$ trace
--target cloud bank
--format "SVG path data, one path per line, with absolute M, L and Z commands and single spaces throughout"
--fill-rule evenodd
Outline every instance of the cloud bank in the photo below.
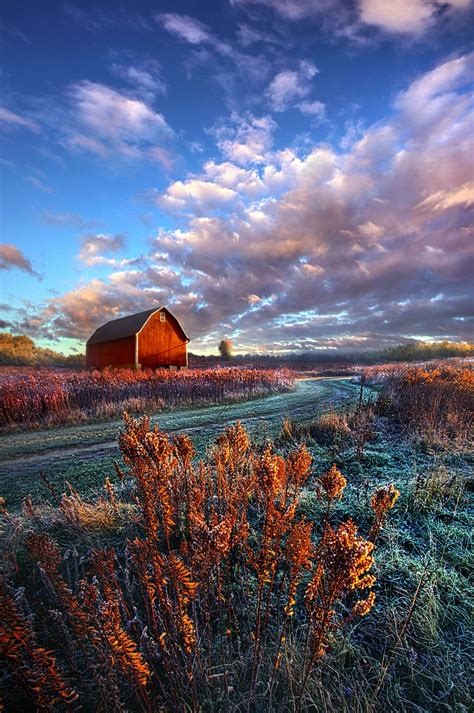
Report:
M 233 115 L 214 126 L 213 133 L 221 158 L 206 161 L 200 170 L 172 183 L 153 198 L 177 223 L 177 228 L 158 231 L 143 254 L 117 264 L 107 277 L 86 281 L 67 294 L 53 298 L 33 319 L 43 336 L 85 338 L 106 319 L 164 303 L 176 311 L 193 338 L 192 349 L 212 348 L 223 335 L 231 336 L 240 350 L 286 350 L 325 347 L 377 347 L 410 338 L 472 339 L 473 313 L 471 283 L 474 266 L 472 215 L 474 195 L 472 116 L 473 98 L 467 83 L 474 64 L 473 55 L 465 55 L 443 62 L 415 80 L 395 98 L 392 114 L 344 147 L 321 143 L 300 151 L 275 146 L 276 123 L 270 116 Z M 129 141 L 129 126 L 142 135 L 163 127 L 159 117 L 125 103 L 120 126 L 109 122 L 106 140 Z M 80 254 L 89 265 L 124 248 L 121 236 L 101 235 L 86 236 Z M 192 43 L 208 42 L 206 28 L 173 23 L 173 31 Z M 104 95 L 102 88 L 85 83 L 74 96 L 79 110 Z M 108 115 L 102 102 L 100 111 L 88 113 L 91 128 Z M 29 332 L 32 318 L 20 320 L 19 329 Z M 105 105 L 123 100 L 105 92 Z M 290 13 L 291 1 L 272 4 Z M 277 93 L 274 100 L 284 102 L 285 91 Z

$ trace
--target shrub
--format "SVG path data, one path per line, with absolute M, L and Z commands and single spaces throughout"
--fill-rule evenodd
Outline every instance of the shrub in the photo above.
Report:
M 389 399 L 401 423 L 407 427 L 412 434 L 434 445 L 465 443 L 472 439 L 472 433 L 474 406 L 474 371 L 466 367 L 450 367 L 425 369 L 420 367 L 414 367 L 390 378 L 386 384 L 383 398 Z

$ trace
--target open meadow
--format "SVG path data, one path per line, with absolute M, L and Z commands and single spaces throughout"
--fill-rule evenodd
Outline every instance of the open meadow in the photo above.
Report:
M 368 367 L 358 378 L 292 380 L 288 373 L 281 375 L 276 393 L 250 394 L 251 400 L 185 405 L 174 402 L 174 409 L 154 412 L 155 401 L 148 403 L 149 417 L 101 420 L 74 419 L 77 423 L 30 419 L 35 428 L 15 428 L 1 435 L 0 477 L 3 515 L 2 647 L 7 666 L 2 678 L 6 710 L 257 711 L 430 711 L 467 713 L 473 707 L 468 675 L 472 664 L 470 605 L 471 543 L 473 374 L 469 362 L 435 362 L 421 366 Z M 250 378 L 233 372 L 238 384 Z

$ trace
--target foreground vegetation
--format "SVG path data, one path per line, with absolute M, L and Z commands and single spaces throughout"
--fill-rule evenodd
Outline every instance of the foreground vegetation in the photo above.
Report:
M 248 399 L 280 392 L 291 388 L 293 381 L 292 373 L 282 370 L 239 369 L 230 367 L 216 370 L 189 370 L 174 372 L 163 370 L 151 371 L 117 370 L 83 371 L 44 369 L 4 369 L 0 383 L 0 427 L 12 426 L 16 424 L 40 426 L 79 422 L 92 418 L 107 419 L 119 416 L 125 411 L 133 413 L 156 412 L 173 406 L 220 403 L 232 400 Z
M 142 422 L 127 419 L 120 441 L 123 462 L 95 496 L 84 497 L 72 488 L 63 495 L 44 479 L 46 497 L 40 502 L 25 498 L 22 513 L 6 515 L 3 605 L 7 614 L 2 639 L 10 673 L 4 678 L 7 710 L 31 710 L 32 704 L 56 710 L 103 710 L 304 711 L 469 711 L 472 707 L 469 685 L 471 635 L 469 629 L 470 520 L 469 513 L 472 375 L 461 370 L 429 375 L 416 370 L 390 378 L 377 399 L 367 397 L 362 389 L 356 406 L 320 416 L 305 426 L 287 420 L 274 444 L 256 430 L 251 438 L 239 424 L 223 431 L 203 463 L 195 460 L 192 442 L 184 436 L 170 437 Z

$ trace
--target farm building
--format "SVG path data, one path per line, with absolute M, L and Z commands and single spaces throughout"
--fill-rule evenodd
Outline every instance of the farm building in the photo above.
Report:
M 108 366 L 117 367 L 154 368 L 159 367 L 186 367 L 188 363 L 187 358 L 187 345 L 189 339 L 175 316 L 165 306 L 157 309 L 152 309 L 110 321 L 98 328 L 86 343 L 86 367 L 104 368 Z

